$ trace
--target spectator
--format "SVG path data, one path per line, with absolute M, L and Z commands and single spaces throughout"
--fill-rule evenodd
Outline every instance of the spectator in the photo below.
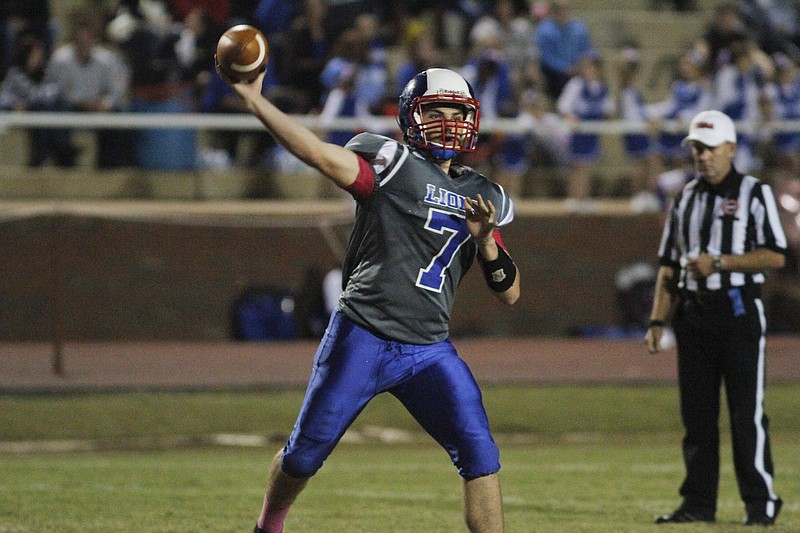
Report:
M 254 24 L 262 30 L 269 41 L 277 39 L 290 27 L 293 20 L 298 13 L 297 2 L 288 2 L 284 0 L 258 0 L 252 15 Z
M 557 102 L 557 108 L 562 117 L 574 128 L 579 126 L 581 122 L 605 120 L 614 113 L 614 103 L 609 86 L 604 75 L 602 60 L 595 51 L 585 55 L 579 64 L 578 74 L 569 80 Z M 570 205 L 577 203 L 579 207 L 591 194 L 592 168 L 600 158 L 600 136 L 595 133 L 573 132 L 570 149 L 571 167 L 567 185 L 567 196 Z
M 706 72 L 706 60 L 699 51 L 693 50 L 679 58 L 677 78 L 671 84 L 668 97 L 662 101 L 648 106 L 648 113 L 654 126 L 658 131 L 658 150 L 663 165 L 667 167 L 676 167 L 688 157 L 688 149 L 681 145 L 684 127 L 701 110 L 712 108 L 714 95 L 711 81 Z M 675 121 L 675 127 L 672 131 L 664 128 L 663 120 Z
M 443 63 L 440 51 L 436 46 L 432 30 L 428 25 L 421 21 L 417 20 L 407 24 L 404 41 L 405 56 L 396 70 L 394 82 L 395 90 L 397 94 L 401 93 L 409 81 L 418 73 L 439 65 Z
M 372 62 L 369 38 L 354 27 L 342 33 L 336 43 L 331 58 L 326 64 L 321 75 L 322 82 L 327 91 L 320 120 L 324 124 L 329 124 L 331 119 L 339 117 L 359 117 L 366 120 L 374 113 L 380 113 L 388 90 L 388 75 L 384 64 Z M 354 131 L 331 131 L 327 137 L 328 142 L 343 145 L 352 137 Z
M 318 110 L 321 106 L 323 91 L 320 75 L 330 48 L 323 25 L 327 10 L 326 0 L 312 0 L 285 2 L 270 0 L 238 0 L 231 3 L 231 13 L 237 16 L 226 23 L 227 27 L 243 23 L 254 25 L 263 31 L 270 45 L 270 57 L 262 86 L 263 95 L 270 97 L 284 112 L 300 114 Z M 221 130 L 216 133 L 214 144 L 226 154 L 227 164 L 248 168 L 266 165 L 277 173 L 288 173 L 299 167 L 299 161 L 283 150 L 266 131 Z M 212 113 L 248 113 L 242 101 L 215 72 L 203 97 L 202 111 Z M 269 184 L 263 191 L 257 188 L 247 193 L 254 197 L 275 194 Z
M 212 51 L 216 44 L 217 35 L 213 32 L 210 17 L 198 8 L 190 12 L 185 21 L 174 21 L 162 2 L 139 2 L 134 0 L 118 8 L 116 16 L 107 26 L 106 31 L 112 42 L 116 43 L 131 73 L 129 111 L 147 113 L 178 113 L 196 110 L 199 96 L 210 75 Z M 193 168 L 196 163 L 196 129 L 149 129 L 133 132 L 136 165 L 143 168 L 184 170 Z
M 325 22 L 326 40 L 332 43 L 336 42 L 343 33 L 352 27 L 354 23 L 360 16 L 365 15 L 373 16 L 379 21 L 385 20 L 387 2 L 376 2 L 372 0 L 325 0 L 327 15 Z
M 587 26 L 583 21 L 570 17 L 569 7 L 564 3 L 558 1 L 552 3 L 549 16 L 540 22 L 534 32 L 534 43 L 539 50 L 541 66 L 547 85 L 546 89 L 549 97 L 555 101 L 559 98 L 564 87 L 571 78 L 578 74 L 579 64 L 584 56 L 592 49 L 589 31 Z
M 251 18 L 244 21 L 257 27 L 263 32 L 270 48 L 270 59 L 267 64 L 265 83 L 271 88 L 278 86 L 286 76 L 282 71 L 288 67 L 287 62 L 293 61 L 284 52 L 292 22 L 299 11 L 299 2 L 294 1 L 290 2 L 283 0 L 258 0 Z
M 279 56 L 275 58 L 281 65 L 278 74 L 278 86 L 273 91 L 278 107 L 287 112 L 301 114 L 319 110 L 323 98 L 324 88 L 320 78 L 330 47 L 325 35 L 324 22 L 326 15 L 326 3 L 322 0 L 305 0 L 299 14 L 295 17 L 287 34 L 285 46 L 278 52 Z
M 482 104 L 481 108 L 482 118 L 490 121 L 502 117 L 509 117 L 516 114 L 516 104 L 510 69 L 502 50 L 495 45 L 498 43 L 488 43 L 485 47 L 479 48 L 479 52 L 475 56 L 468 58 L 462 69 L 462 75 L 474 88 Z
M 740 0 L 740 6 L 741 16 L 747 26 L 755 32 L 755 39 L 759 47 L 767 54 L 783 53 L 792 56 L 795 61 L 800 60 L 800 51 L 798 47 L 800 43 L 800 35 L 799 16 L 797 2 L 793 0 Z
M 131 73 L 130 90 L 133 96 L 148 99 L 164 100 L 188 88 L 198 90 L 193 96 L 202 94 L 202 88 L 209 80 L 213 66 L 213 58 L 219 33 L 208 13 L 198 8 L 190 12 L 184 21 L 174 21 L 161 2 L 141 3 L 135 0 L 119 7 L 115 17 L 107 26 L 106 31 L 109 38 L 121 52 Z
M 226 157 L 226 165 L 232 165 L 247 168 L 255 167 L 261 164 L 269 152 L 275 145 L 274 141 L 269 133 L 262 130 L 252 131 L 230 130 L 217 130 L 213 135 L 212 146 L 217 150 L 222 150 Z M 201 104 L 201 111 L 207 113 L 248 113 L 242 101 L 215 71 L 205 89 Z
M 687 183 L 695 177 L 695 171 L 693 161 L 690 155 L 682 159 L 674 159 L 671 163 L 672 165 L 658 175 L 655 180 L 655 192 L 659 200 L 662 211 L 666 213 L 678 193 Z
M 509 118 L 516 115 L 517 109 L 510 70 L 503 53 L 499 48 L 499 41 L 489 37 L 490 42 L 478 43 L 478 55 L 468 59 L 462 70 L 462 75 L 472 86 L 481 104 L 481 119 L 487 122 L 502 118 Z M 493 168 L 485 170 L 495 174 L 498 182 L 518 181 L 527 167 L 524 146 L 524 137 L 518 134 L 496 131 L 491 133 L 480 135 L 478 146 L 482 147 L 463 159 L 467 164 L 475 166 L 486 165 Z
M 625 133 L 622 138 L 625 155 L 633 167 L 632 186 L 632 205 L 645 210 L 651 208 L 658 209 L 660 206 L 654 192 L 654 180 L 660 171 L 655 147 L 649 133 Z M 648 123 L 649 117 L 639 82 L 640 66 L 640 51 L 634 47 L 627 47 L 622 50 L 619 71 L 617 113 L 622 120 L 633 122 Z
M 528 60 L 537 55 L 536 50 L 532 45 L 534 28 L 530 20 L 522 15 L 528 9 L 525 1 L 505 0 L 498 0 L 495 4 L 493 10 L 479 18 L 471 29 L 469 36 L 471 48 L 476 48 L 487 42 L 496 42 L 498 46 L 503 52 L 512 74 L 522 68 Z
M 230 0 L 229 13 L 228 18 L 224 25 L 230 26 L 241 23 L 251 23 L 256 17 L 256 11 L 259 5 L 260 0 Z M 227 29 L 227 28 L 217 26 L 215 22 L 216 27 L 221 30 Z M 292 0 L 291 4 L 297 1 Z
M 764 96 L 768 101 L 769 105 L 767 114 L 763 117 L 767 122 L 800 119 L 800 77 L 797 66 L 786 54 L 775 54 L 774 59 L 776 70 L 775 79 L 767 83 L 764 88 Z M 800 173 L 800 132 L 792 131 L 782 131 L 774 134 L 768 140 L 770 146 L 774 149 L 777 159 L 774 166 L 780 174 L 790 177 L 797 177 Z
M 211 19 L 217 28 L 226 28 L 229 23 L 232 19 L 232 0 L 169 0 L 168 8 L 170 13 L 178 20 L 185 20 L 190 13 L 198 9 L 208 13 Z M 133 1 L 138 3 L 138 0 Z
M 712 21 L 706 28 L 697 46 L 701 49 L 708 59 L 710 70 L 715 71 L 723 60 L 720 56 L 729 48 L 731 41 L 736 39 L 746 28 L 740 15 L 739 4 L 735 1 L 727 1 L 718 5 L 714 10 Z
M 374 55 L 371 48 L 370 36 L 363 34 L 353 27 L 343 33 L 334 44 L 329 59 L 326 63 L 321 74 L 321 80 L 326 91 L 329 91 L 351 79 L 358 94 L 358 98 L 366 102 L 371 106 L 376 104 L 383 99 L 386 92 L 387 75 L 384 63 L 374 62 Z
M 717 73 L 722 67 L 734 63 L 738 56 L 745 54 L 749 55 L 764 74 L 768 76 L 773 72 L 774 67 L 770 58 L 759 46 L 749 31 L 744 30 L 742 31 L 734 32 L 731 36 L 727 47 L 721 51 L 718 57 L 716 68 Z
M 563 183 L 562 169 L 566 169 L 569 153 L 569 129 L 558 114 L 552 112 L 553 104 L 544 92 L 545 85 L 538 59 L 532 56 L 515 75 L 513 81 L 516 119 L 520 133 L 508 133 L 500 150 L 500 168 L 496 171 L 497 181 L 502 184 L 511 195 L 523 196 L 533 194 L 543 194 L 548 195 L 553 192 L 549 186 L 555 183 Z M 547 189 L 542 189 L 541 185 L 547 185 Z
M 55 50 L 46 67 L 44 81 L 57 85 L 60 89 L 59 98 L 69 111 L 92 112 L 110 112 L 123 110 L 127 106 L 126 97 L 129 85 L 129 70 L 117 53 L 98 44 L 97 26 L 89 15 L 76 13 L 70 42 Z M 99 130 L 97 134 L 97 167 L 102 168 L 118 166 L 130 166 L 134 164 L 135 156 L 130 132 L 124 131 L 107 131 Z
M 433 33 L 437 40 L 437 45 L 449 53 L 461 54 L 465 50 L 469 49 L 469 31 L 477 21 L 491 10 L 491 3 L 487 0 L 447 0 L 442 2 L 426 2 L 432 9 L 432 17 L 435 29 Z
M 0 93 L 0 106 L 7 110 L 21 111 L 42 108 L 51 108 L 59 90 L 58 86 L 53 84 L 43 84 L 44 67 L 47 60 L 44 41 L 31 34 L 21 36 L 16 42 L 11 57 L 11 69 L 3 80 L 2 89 Z
M 0 88 L 0 109 L 15 111 L 58 111 L 57 98 L 60 89 L 57 84 L 43 82 L 45 64 L 47 60 L 45 42 L 33 34 L 22 35 L 17 41 L 12 56 L 11 66 Z M 28 166 L 38 167 L 50 160 L 57 166 L 74 166 L 78 150 L 71 142 L 69 132 L 61 129 L 33 128 L 28 131 L 29 149 Z
M 49 57 L 57 37 L 57 26 L 54 18 L 52 18 L 48 0 L 3 0 L 0 4 L 0 80 L 4 77 L 7 70 L 11 65 L 16 42 L 22 35 L 32 34 L 45 44 L 45 54 Z
M 385 85 L 388 81 L 387 74 L 387 51 L 381 24 L 379 19 L 376 15 L 369 13 L 364 13 L 355 18 L 354 28 L 365 42 L 368 51 L 367 60 L 369 67 L 367 71 L 374 88 L 377 84 L 384 85 L 379 96 L 384 102 L 388 95 L 388 89 Z M 391 97 L 392 105 L 396 104 L 394 97 Z
M 773 78 L 772 63 L 751 39 L 742 34 L 738 39 L 731 41 L 730 49 L 732 61 L 720 67 L 714 79 L 715 97 L 717 108 L 735 121 L 746 121 L 750 127 L 740 126 L 736 153 L 734 159 L 734 165 L 740 172 L 747 173 L 757 170 L 761 163 L 756 159 L 755 147 L 756 141 L 754 127 L 756 123 L 761 120 L 760 101 L 761 92 L 766 80 Z
M 323 107 L 319 115 L 320 124 L 329 128 L 337 118 L 347 118 L 364 117 L 369 114 L 367 101 L 358 97 L 356 90 L 356 80 L 358 67 L 353 64 L 348 65 L 342 65 L 335 78 L 330 81 L 335 84 L 327 93 L 325 97 Z M 357 132 L 353 130 L 330 130 L 325 137 L 329 143 L 342 145 Z
M 195 96 L 201 95 L 205 86 L 210 80 L 213 70 L 213 58 L 220 35 L 219 29 L 215 26 L 209 14 L 201 9 L 195 9 L 184 19 L 183 23 L 175 25 L 174 36 L 167 41 L 172 45 L 177 62 L 180 79 L 191 87 Z
M 526 92 L 533 90 L 540 93 L 550 102 L 553 101 L 547 97 L 546 85 L 546 81 L 543 75 L 538 57 L 532 55 L 514 74 L 513 80 L 516 94 L 520 97 Z
M 551 110 L 552 105 L 546 95 L 537 89 L 529 89 L 520 96 L 520 111 L 516 119 L 517 123 L 522 131 L 526 132 L 524 138 L 526 159 L 529 167 L 535 169 L 543 169 L 548 176 L 564 174 L 569 164 L 569 147 L 571 134 L 567 125 L 559 115 Z M 505 182 L 498 181 L 512 197 L 523 196 L 527 194 L 526 188 L 521 179 L 515 179 L 515 175 L 505 175 Z

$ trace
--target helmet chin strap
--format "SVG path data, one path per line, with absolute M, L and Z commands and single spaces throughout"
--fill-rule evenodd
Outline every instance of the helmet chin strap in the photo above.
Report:
M 431 157 L 437 162 L 442 162 L 447 161 L 455 157 L 458 152 L 454 150 L 450 150 L 438 148 L 439 149 L 435 149 L 429 150 Z
M 410 142 L 414 133 L 410 127 L 409 130 L 405 133 L 404 138 L 405 141 L 415 145 L 416 150 L 426 153 L 432 161 L 439 163 L 453 159 L 459 152 L 455 150 L 442 148 L 431 148 L 430 145 L 425 145 L 421 142 Z M 416 138 L 420 140 L 419 137 Z

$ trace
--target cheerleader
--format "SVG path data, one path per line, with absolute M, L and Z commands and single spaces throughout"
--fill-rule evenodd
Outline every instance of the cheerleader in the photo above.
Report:
M 688 156 L 688 149 L 681 146 L 688 124 L 695 115 L 701 111 L 714 108 L 714 96 L 711 81 L 706 72 L 706 60 L 702 53 L 692 50 L 680 58 L 678 65 L 678 78 L 671 84 L 668 97 L 662 101 L 648 106 L 648 112 L 656 128 L 660 130 L 658 137 L 658 150 L 666 167 L 678 167 Z M 680 127 L 673 131 L 666 131 L 662 125 L 664 120 L 675 121 Z
M 656 150 L 651 136 L 647 132 L 625 133 L 622 138 L 624 151 L 633 168 L 633 174 L 631 186 L 633 195 L 632 202 L 645 208 L 652 206 L 658 209 L 658 203 L 654 192 L 655 178 L 660 172 Z M 617 114 L 623 120 L 633 122 L 647 123 L 649 118 L 647 110 L 639 84 L 640 64 L 640 54 L 638 49 L 627 47 L 622 50 L 622 60 L 619 72 L 619 88 Z
M 609 86 L 605 78 L 601 58 L 597 52 L 593 51 L 584 55 L 579 64 L 578 74 L 568 81 L 557 102 L 557 111 L 575 129 L 582 121 L 600 121 L 611 117 L 614 111 L 614 103 Z M 574 132 L 571 139 L 570 150 L 571 166 L 567 187 L 567 197 L 571 200 L 586 200 L 591 194 L 592 168 L 600 158 L 600 135 L 593 133 Z
M 800 78 L 797 67 L 789 57 L 779 52 L 773 56 L 776 71 L 775 80 L 766 84 L 764 88 L 764 95 L 769 102 L 770 116 L 764 118 L 777 121 L 800 119 Z M 778 158 L 777 168 L 789 176 L 796 177 L 800 172 L 800 132 L 792 131 L 776 132 L 772 137 L 771 143 Z

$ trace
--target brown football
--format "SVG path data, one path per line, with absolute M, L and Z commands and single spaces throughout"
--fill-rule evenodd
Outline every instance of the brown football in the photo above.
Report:
M 250 25 L 242 24 L 229 28 L 219 39 L 216 50 L 216 60 L 221 71 L 227 76 L 236 81 L 244 80 L 248 81 L 256 78 L 266 67 L 269 54 L 269 48 L 266 38 L 260 30 Z

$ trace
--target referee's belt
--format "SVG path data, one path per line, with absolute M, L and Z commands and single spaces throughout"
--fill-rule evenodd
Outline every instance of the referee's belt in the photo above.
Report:
M 730 300 L 730 291 L 739 291 L 742 297 L 750 299 L 756 299 L 761 297 L 761 284 L 747 284 L 740 286 L 733 286 L 716 290 L 700 289 L 694 291 L 686 289 L 681 290 L 681 297 L 685 300 L 691 300 L 703 304 L 713 304 Z

